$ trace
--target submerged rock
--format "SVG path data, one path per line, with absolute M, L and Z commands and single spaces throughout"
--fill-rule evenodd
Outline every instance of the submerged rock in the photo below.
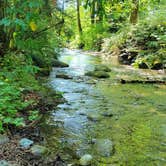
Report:
M 47 148 L 43 146 L 39 145 L 34 145 L 33 147 L 32 145 L 31 152 L 34 156 L 40 156 L 44 155 L 47 151 Z
M 0 145 L 5 144 L 9 142 L 9 139 L 7 135 L 0 135 Z
M 85 154 L 85 155 L 81 157 L 80 161 L 80 165 L 82 166 L 86 166 L 91 164 L 93 157 L 89 154 Z
M 25 138 L 24 138 L 20 140 L 19 143 L 21 147 L 26 149 L 30 148 L 30 147 L 34 142 L 32 140 Z
M 84 74 L 87 76 L 89 76 L 99 78 L 109 78 L 110 76 L 107 72 L 103 71 L 90 71 Z
M 93 114 L 89 114 L 88 116 L 87 114 L 87 119 L 91 121 L 96 122 L 101 120 L 101 117 L 98 115 Z
M 102 71 L 107 72 L 111 72 L 111 70 L 108 66 L 104 65 L 100 65 L 95 67 L 95 71 Z
M 111 140 L 107 139 L 97 139 L 96 142 L 95 146 L 96 144 L 96 150 L 99 155 L 103 157 L 110 157 L 113 153 L 113 142 Z
M 101 115 L 105 117 L 112 117 L 113 115 L 113 113 L 108 111 L 107 112 L 103 112 Z
M 59 68 L 69 67 L 69 65 L 65 63 L 55 59 L 55 60 L 52 61 L 52 66 L 55 67 L 61 67 Z

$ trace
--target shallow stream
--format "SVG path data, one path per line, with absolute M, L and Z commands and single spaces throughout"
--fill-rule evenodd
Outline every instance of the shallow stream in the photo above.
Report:
M 89 154 L 93 157 L 92 166 L 119 166 L 121 165 L 132 166 L 136 165 L 141 166 L 162 166 L 166 165 L 166 112 L 166 85 L 134 84 L 120 84 L 118 81 L 119 77 L 136 78 L 151 76 L 161 77 L 165 77 L 165 74 L 152 73 L 147 71 L 135 70 L 121 66 L 112 64 L 113 63 L 101 59 L 97 56 L 89 55 L 89 53 L 82 52 L 78 50 L 72 50 L 64 49 L 61 54 L 60 60 L 69 64 L 69 68 L 54 68 L 49 79 L 49 85 L 54 89 L 62 93 L 65 100 L 64 104 L 59 104 L 56 110 L 45 116 L 42 129 L 46 139 L 45 141 L 47 146 L 51 152 L 50 156 L 54 156 L 57 154 L 68 164 L 78 165 L 80 159 L 84 154 Z M 103 63 L 106 64 L 112 69 L 109 79 L 97 79 L 90 77 L 84 76 L 85 72 L 93 70 L 96 65 L 99 65 Z M 70 76 L 72 79 L 55 78 L 59 74 L 64 74 Z

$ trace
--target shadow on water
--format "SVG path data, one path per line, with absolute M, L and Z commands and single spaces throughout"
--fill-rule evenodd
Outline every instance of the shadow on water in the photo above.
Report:
M 69 68 L 54 68 L 51 74 L 49 83 L 52 88 L 63 93 L 66 102 L 58 105 L 57 109 L 45 116 L 45 119 L 42 126 L 43 133 L 45 136 L 46 143 L 50 151 L 52 156 L 54 156 L 58 153 L 67 163 L 77 163 L 78 159 L 85 154 L 91 154 L 93 157 L 93 165 L 111 164 L 120 165 L 143 165 L 147 162 L 151 164 L 164 165 L 166 158 L 165 152 L 166 152 L 164 136 L 166 126 L 164 126 L 166 106 L 166 89 L 165 85 L 143 85 L 137 84 L 133 85 L 129 84 L 123 85 L 116 83 L 117 76 L 127 74 L 127 76 L 135 77 L 136 73 L 132 71 L 131 72 L 120 67 L 110 65 L 112 70 L 110 79 L 102 79 L 100 80 L 84 76 L 86 71 L 93 70 L 94 66 L 103 63 L 99 57 L 88 55 L 78 50 L 72 50 L 64 49 L 61 54 L 60 60 L 69 64 Z M 55 78 L 58 73 L 69 75 L 72 79 Z

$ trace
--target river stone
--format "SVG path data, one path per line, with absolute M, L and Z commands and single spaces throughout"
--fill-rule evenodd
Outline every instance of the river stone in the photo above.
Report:
M 97 139 L 96 142 L 96 150 L 99 155 L 103 157 L 110 157 L 113 153 L 113 144 L 111 140 L 107 139 Z
M 12 166 L 5 160 L 0 160 L 0 166 Z
M 61 67 L 59 68 L 69 67 L 69 65 L 65 63 L 55 59 L 55 60 L 52 61 L 52 66 L 55 67 Z
M 72 77 L 64 74 L 56 74 L 56 78 L 69 79 L 74 79 Z
M 87 119 L 94 122 L 100 121 L 101 119 L 100 115 L 90 114 L 88 116 L 87 114 Z
M 5 144 L 9 142 L 9 140 L 8 136 L 4 135 L 0 135 L 0 145 Z
M 34 142 L 31 140 L 26 138 L 22 138 L 19 142 L 19 143 L 21 147 L 26 149 L 30 148 L 30 147 Z
M 111 72 L 111 70 L 108 66 L 104 65 L 100 65 L 95 67 L 95 71 L 102 71 L 107 72 Z
M 110 76 L 107 72 L 103 71 L 90 71 L 84 74 L 87 76 L 89 76 L 99 78 L 109 78 Z
M 111 112 L 107 112 L 109 111 L 101 113 L 102 116 L 107 117 L 112 117 L 113 115 L 113 113 Z
M 47 152 L 47 148 L 43 146 L 39 145 L 35 145 L 31 147 L 31 153 L 35 156 L 41 156 Z
M 85 154 L 85 155 L 81 157 L 80 161 L 80 165 L 82 166 L 86 166 L 91 164 L 93 157 L 89 154 Z

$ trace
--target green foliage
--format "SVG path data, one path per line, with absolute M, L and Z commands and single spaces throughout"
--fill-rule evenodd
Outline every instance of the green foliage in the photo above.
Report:
M 16 55 L 15 53 L 11 53 L 11 54 L 6 55 L 3 59 L 0 65 L 3 69 L 3 72 L 0 73 L 0 76 L 5 79 L 9 80 L 9 82 L 17 86 L 17 87 L 31 89 L 38 89 L 38 85 L 37 81 L 34 76 L 39 70 L 39 68 L 32 65 L 32 61 L 30 57 L 22 54 L 18 54 Z
M 24 108 L 29 104 L 21 101 L 21 91 L 15 86 L 10 84 L 8 80 L 9 79 L 5 79 L 5 80 L 1 78 L 0 81 L 0 86 L 1 90 L 0 95 L 0 122 L 1 120 L 0 128 L 0 132 L 4 131 L 4 126 L 8 126 L 10 124 L 18 126 L 22 125 L 22 126 L 24 125 L 24 121 L 23 117 L 19 116 L 18 115 L 18 111 Z
M 23 91 L 27 90 L 32 91 L 36 90 L 40 90 L 40 87 L 38 82 L 35 78 L 35 73 L 37 73 L 39 69 L 36 67 L 32 65 L 32 61 L 31 58 L 26 56 L 22 54 L 18 54 L 12 53 L 7 55 L 2 59 L 0 64 L 1 68 L 0 75 L 0 90 L 1 88 L 0 97 L 0 118 L 1 122 L 0 127 L 0 132 L 4 131 L 9 125 L 22 126 L 26 125 L 25 124 L 25 119 L 23 119 L 27 117 L 22 116 L 22 111 L 33 102 L 29 100 L 26 102 L 23 100 L 22 95 Z M 31 120 L 36 115 L 30 115 Z
M 5 129 L 10 125 L 18 126 L 23 125 L 27 114 L 29 116 L 29 120 L 32 121 L 36 119 L 38 115 L 38 111 L 28 111 L 23 115 L 25 108 L 31 106 L 34 101 L 29 100 L 27 104 L 23 99 L 24 91 L 32 92 L 41 91 L 42 87 L 41 86 L 36 78 L 37 74 L 42 71 L 49 71 L 52 66 L 52 61 L 57 58 L 58 50 L 59 45 L 60 47 L 61 40 L 58 36 L 58 29 L 54 29 L 54 25 L 60 20 L 61 14 L 56 14 L 55 4 L 54 2 L 39 0 L 12 1 L 6 0 L 8 1 L 1 1 L 0 12 L 0 35 L 2 35 L 0 42 L 0 81 L 1 85 L 0 106 L 0 129 L 1 131 Z M 50 8 L 55 7 L 52 9 Z
M 164 65 L 166 61 L 165 53 L 166 49 L 166 33 L 165 35 L 166 29 L 166 25 L 164 19 L 166 12 L 161 9 L 157 10 L 153 15 L 147 17 L 142 20 L 140 20 L 138 24 L 133 26 L 134 25 L 127 24 L 123 27 L 115 34 L 110 38 L 110 51 L 114 53 L 115 48 L 130 50 L 131 48 L 137 50 L 138 54 L 136 60 L 133 65 L 138 68 L 140 64 L 144 63 L 150 68 L 155 68 L 156 64 L 164 64 L 159 67 L 160 68 L 164 67 Z
M 32 110 L 34 111 L 29 111 L 29 115 L 28 120 L 33 121 L 38 119 L 39 115 L 39 111 L 35 110 L 37 111 Z
M 101 24 L 95 24 L 97 25 L 93 25 L 84 29 L 84 32 L 82 36 L 81 35 L 81 40 L 84 44 L 84 49 L 89 50 L 91 49 L 100 51 L 101 49 L 102 39 L 107 36 L 107 33 L 106 33 L 108 29 L 108 27 L 105 23 L 105 25 Z

